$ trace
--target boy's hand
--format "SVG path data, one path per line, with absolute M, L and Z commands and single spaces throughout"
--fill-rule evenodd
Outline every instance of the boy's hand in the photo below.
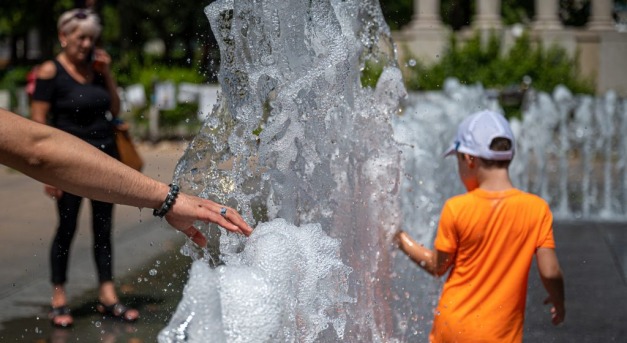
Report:
M 545 306 L 547 304 L 552 303 L 553 305 L 550 311 L 551 311 L 552 320 L 551 320 L 553 325 L 557 325 L 563 322 L 565 317 L 565 309 L 563 305 L 564 304 L 560 304 L 556 305 L 552 300 L 550 296 L 549 295 L 544 301 Z
M 400 249 L 402 242 L 403 237 L 407 234 L 402 230 L 398 230 L 394 235 L 394 242 Z

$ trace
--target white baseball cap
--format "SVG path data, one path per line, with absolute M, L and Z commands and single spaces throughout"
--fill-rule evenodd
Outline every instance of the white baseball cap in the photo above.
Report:
M 457 134 L 455 140 L 450 148 L 445 152 L 445 156 L 451 155 L 457 152 L 471 155 L 489 160 L 502 161 L 513 159 L 515 142 L 513 133 L 506 118 L 502 114 L 488 110 L 484 110 L 473 114 L 466 118 L 459 124 Z M 506 138 L 510 140 L 512 144 L 510 150 L 504 151 L 495 151 L 490 149 L 490 145 L 495 138 Z

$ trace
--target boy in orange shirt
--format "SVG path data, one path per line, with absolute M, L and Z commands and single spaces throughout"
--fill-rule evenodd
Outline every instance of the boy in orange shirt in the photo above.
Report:
M 401 230 L 397 235 L 400 248 L 423 269 L 435 276 L 440 276 L 452 269 L 444 285 L 430 336 L 430 342 L 522 342 L 528 274 L 534 253 L 542 282 L 549 295 L 545 303 L 552 303 L 552 322 L 556 325 L 563 321 L 565 315 L 563 278 L 554 248 L 551 211 L 545 201 L 538 197 L 514 188 L 509 177 L 508 168 L 514 154 L 514 137 L 507 121 L 501 114 L 489 111 L 481 111 L 466 118 L 459 126 L 455 142 L 445 155 L 457 155 L 459 176 L 468 193 L 450 198 L 443 206 L 433 251 L 417 243 Z

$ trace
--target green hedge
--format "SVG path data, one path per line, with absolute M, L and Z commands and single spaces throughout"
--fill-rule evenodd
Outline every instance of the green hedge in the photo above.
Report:
M 21 87 L 25 87 L 26 83 L 26 76 L 32 67 L 22 66 L 10 68 L 0 72 L 0 89 L 9 91 L 11 95 L 11 105 L 13 110 L 17 105 L 17 89 Z
M 565 50 L 557 46 L 545 47 L 540 44 L 533 44 L 529 36 L 525 34 L 516 40 L 513 46 L 505 55 L 500 55 L 501 47 L 500 40 L 495 36 L 491 36 L 486 44 L 482 44 L 480 36 L 476 35 L 461 48 L 455 38 L 451 38 L 450 48 L 440 59 L 438 63 L 430 66 L 425 66 L 418 61 L 415 67 L 410 69 L 409 75 L 406 74 L 407 88 L 415 90 L 440 90 L 444 81 L 447 77 L 454 77 L 464 84 L 482 83 L 486 88 L 504 89 L 512 85 L 519 85 L 525 76 L 531 77 L 533 88 L 541 91 L 552 92 L 557 85 L 562 84 L 575 93 L 593 94 L 595 87 L 593 82 L 580 76 L 577 66 L 577 60 L 569 57 Z

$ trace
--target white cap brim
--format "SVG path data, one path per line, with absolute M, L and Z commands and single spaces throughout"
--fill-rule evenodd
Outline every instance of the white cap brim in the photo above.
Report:
M 444 152 L 443 157 L 447 157 L 451 155 L 455 154 L 456 150 L 456 148 L 455 144 L 453 144 Z

